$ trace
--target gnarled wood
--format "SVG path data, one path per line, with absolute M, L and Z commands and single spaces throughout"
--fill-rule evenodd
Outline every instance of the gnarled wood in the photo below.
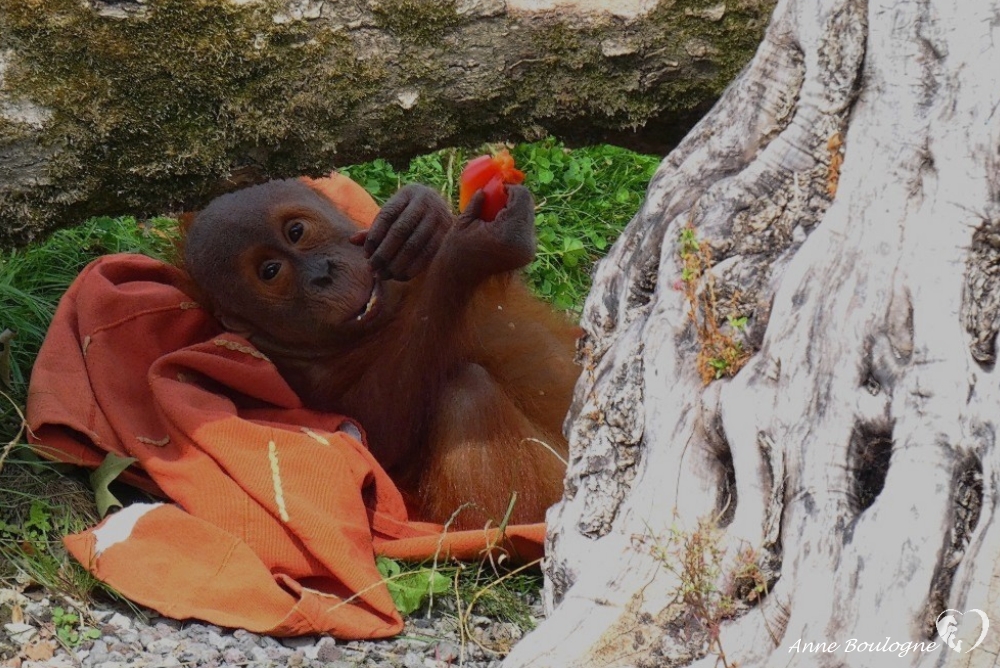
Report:
M 933 622 L 944 609 L 978 609 L 1000 621 L 997 580 L 1000 534 L 995 521 L 1000 463 L 996 439 L 1000 392 L 994 375 L 1000 187 L 1000 3 L 993 1 L 782 0 L 756 57 L 705 119 L 660 166 L 642 208 L 598 270 L 584 313 L 586 370 L 568 422 L 572 456 L 564 500 L 551 511 L 547 593 L 552 615 L 509 656 L 504 666 L 715 666 L 910 665 L 993 665 L 1000 638 L 992 629 L 984 645 L 965 655 L 950 651 L 848 651 L 847 642 L 940 642 Z M 683 285 L 680 238 L 688 226 L 711 247 L 713 267 L 698 283 L 703 305 L 714 289 L 716 317 L 748 316 L 747 332 L 732 332 L 754 356 L 738 374 L 703 386 L 695 361 L 699 347 Z M 704 561 L 704 570 L 733 608 L 708 614 L 693 605 L 691 572 L 683 569 L 684 546 L 697 536 L 725 554 Z M 831 654 L 795 651 L 796 641 L 840 644 Z M 767 582 L 766 595 L 757 596 L 740 581 L 740 572 Z M 970 621 L 958 631 L 968 649 L 981 630 Z M 717 535 L 698 523 L 707 519 L 721 527 Z

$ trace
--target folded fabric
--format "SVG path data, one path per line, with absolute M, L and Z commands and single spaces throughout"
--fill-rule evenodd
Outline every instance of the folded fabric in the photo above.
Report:
M 64 539 L 70 553 L 94 574 L 130 599 L 177 619 L 193 618 L 274 635 L 327 633 L 344 638 L 374 638 L 398 634 L 403 624 L 374 562 L 377 554 L 410 561 L 436 558 L 478 559 L 500 550 L 523 562 L 542 556 L 543 524 L 451 533 L 440 525 L 411 521 L 400 492 L 367 450 L 361 428 L 344 417 L 305 409 L 269 360 L 246 340 L 224 331 L 193 299 L 187 276 L 177 268 L 140 255 L 114 255 L 100 258 L 85 269 L 63 297 L 33 370 L 26 415 L 34 449 L 48 459 L 94 468 L 110 453 L 137 458 L 121 479 L 170 501 L 128 506 L 97 526 Z M 363 226 L 369 224 L 379 208 L 361 187 L 341 175 L 307 182 Z

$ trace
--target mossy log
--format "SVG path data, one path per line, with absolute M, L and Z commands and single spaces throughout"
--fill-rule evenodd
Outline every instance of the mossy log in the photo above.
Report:
M 637 138 L 656 151 L 712 103 L 754 53 L 773 4 L 772 0 L 572 0 L 568 2 L 515 0 L 341 0 L 245 0 L 225 2 L 202 0 L 0 0 L 0 247 L 26 242 L 52 229 L 97 214 L 151 214 L 198 206 L 216 193 L 246 182 L 303 173 L 317 173 L 371 157 L 404 158 L 439 147 L 497 140 L 530 140 L 552 133 L 570 141 L 620 140 L 640 128 Z

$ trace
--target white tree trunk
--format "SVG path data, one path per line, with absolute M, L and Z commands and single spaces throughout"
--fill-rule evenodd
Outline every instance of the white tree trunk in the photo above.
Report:
M 584 313 L 586 367 L 568 422 L 572 453 L 564 501 L 551 511 L 547 589 L 552 615 L 507 658 L 507 667 L 723 665 L 753 666 L 993 665 L 1000 645 L 1000 526 L 996 525 L 1000 463 L 996 439 L 1000 394 L 994 369 L 1000 280 L 1000 3 L 996 0 L 781 0 L 757 56 L 706 118 L 660 166 L 644 205 L 599 269 Z M 698 344 L 681 278 L 680 234 L 689 224 L 711 246 L 718 317 L 750 315 L 742 346 L 754 355 L 735 376 L 703 384 L 695 364 Z M 933 622 L 944 609 L 982 609 L 995 623 L 980 647 L 963 655 L 947 647 L 905 654 L 849 648 L 849 642 L 940 642 Z M 679 546 L 712 535 L 698 520 L 717 519 L 719 559 L 708 558 L 705 571 L 736 607 L 718 614 L 693 607 Z M 767 583 L 766 594 L 756 600 L 738 580 L 738 567 Z M 966 650 L 979 636 L 978 616 L 968 615 L 959 629 Z M 795 641 L 840 644 L 833 653 L 795 652 Z M 843 137 L 843 161 L 834 197 L 828 193 L 837 173 L 838 137 Z M 720 642 L 713 644 L 708 630 L 718 622 Z

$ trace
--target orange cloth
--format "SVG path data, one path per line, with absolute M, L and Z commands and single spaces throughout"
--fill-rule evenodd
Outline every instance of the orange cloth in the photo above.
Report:
M 418 561 L 436 556 L 475 559 L 501 547 L 522 561 L 540 557 L 544 525 L 508 527 L 503 537 L 493 530 L 446 532 L 438 525 L 410 521 L 400 492 L 358 439 L 358 429 L 345 417 L 306 410 L 272 364 L 246 340 L 225 332 L 185 291 L 186 277 L 179 269 L 140 255 L 103 256 L 84 270 L 62 299 L 33 371 L 26 413 L 35 450 L 49 459 L 96 468 L 108 451 L 139 460 L 122 478 L 146 490 L 166 495 L 174 504 L 135 504 L 109 517 L 98 526 L 65 539 L 69 551 L 94 574 L 127 597 L 176 619 L 192 618 L 273 635 L 328 633 L 344 638 L 388 637 L 401 631 L 402 621 L 375 566 L 375 555 Z M 365 226 L 379 209 L 363 189 L 343 176 L 308 182 Z

